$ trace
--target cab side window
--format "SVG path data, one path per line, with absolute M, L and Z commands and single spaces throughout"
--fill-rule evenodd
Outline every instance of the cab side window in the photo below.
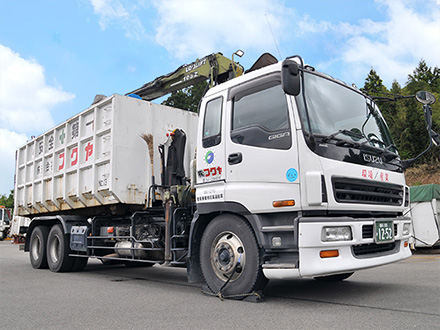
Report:
M 206 106 L 203 130 L 203 134 L 202 143 L 204 148 L 207 148 L 215 146 L 221 143 L 221 132 L 222 112 L 222 108 L 223 98 L 218 98 L 207 102 Z
M 265 148 L 288 150 L 292 146 L 291 134 L 286 97 L 279 82 L 273 80 L 272 82 L 237 93 L 233 99 L 233 109 L 231 138 L 234 143 Z

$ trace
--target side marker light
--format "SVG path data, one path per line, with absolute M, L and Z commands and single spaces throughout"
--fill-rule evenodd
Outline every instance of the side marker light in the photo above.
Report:
M 273 203 L 273 207 L 282 207 L 291 206 L 295 206 L 295 200 L 285 200 L 281 201 L 274 201 Z

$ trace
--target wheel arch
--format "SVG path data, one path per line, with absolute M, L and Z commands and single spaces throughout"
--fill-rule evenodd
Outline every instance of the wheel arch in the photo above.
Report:
M 239 203 L 231 202 L 224 202 L 220 203 L 203 203 L 202 205 L 198 204 L 198 209 L 195 213 L 191 223 L 187 267 L 187 275 L 189 283 L 193 283 L 204 282 L 204 280 L 200 266 L 200 258 L 199 254 L 201 239 L 205 229 L 210 222 L 216 217 L 222 214 L 229 214 L 238 216 L 249 224 L 256 238 L 259 248 L 262 249 L 262 239 L 258 217 L 253 216 L 249 210 L 246 207 Z

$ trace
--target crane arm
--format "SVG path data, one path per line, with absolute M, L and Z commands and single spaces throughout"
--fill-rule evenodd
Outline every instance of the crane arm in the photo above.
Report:
M 202 81 L 209 80 L 211 86 L 221 83 L 234 77 L 234 71 L 232 67 L 232 61 L 219 53 L 208 55 L 201 59 L 198 59 L 194 62 L 187 64 L 181 66 L 173 72 L 166 75 L 161 76 L 137 89 L 127 94 L 135 94 L 139 96 L 144 100 L 150 101 L 170 93 L 198 83 Z M 242 66 L 234 62 L 236 75 L 241 75 L 244 70 Z

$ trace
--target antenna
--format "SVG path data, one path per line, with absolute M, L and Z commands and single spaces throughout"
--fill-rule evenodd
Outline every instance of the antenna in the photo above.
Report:
M 267 14 L 265 14 L 266 20 L 272 35 L 274 42 L 275 45 L 279 55 L 279 59 L 282 59 L 281 53 L 278 46 L 277 42 L 272 29 L 271 26 L 271 25 L 268 19 Z

